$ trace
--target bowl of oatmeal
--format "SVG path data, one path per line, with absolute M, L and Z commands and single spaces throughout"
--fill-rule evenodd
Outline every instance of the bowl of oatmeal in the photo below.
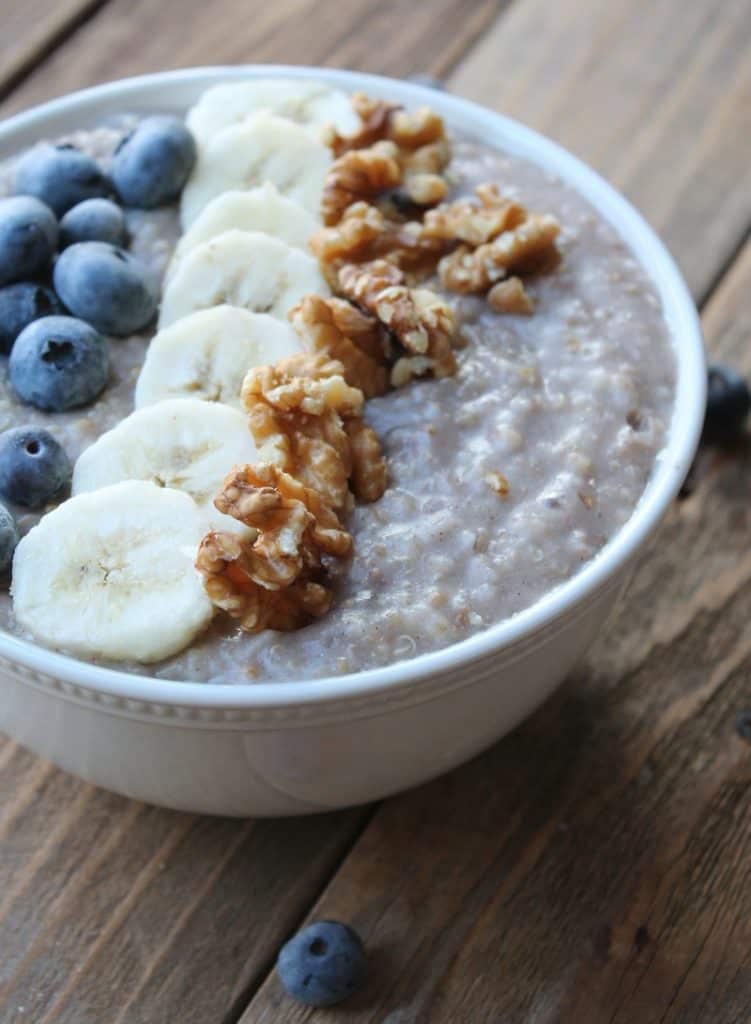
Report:
M 705 373 L 700 329 L 693 302 L 669 254 L 636 211 L 596 174 L 557 145 L 499 114 L 425 87 L 352 72 L 267 66 L 190 69 L 112 83 L 56 100 L 0 125 L 0 196 L 13 194 L 19 161 L 41 141 L 66 144 L 94 158 L 109 180 L 123 142 L 154 116 L 184 119 L 197 144 L 197 158 L 178 199 L 147 209 L 125 205 L 129 252 L 148 276 L 159 303 L 158 317 L 137 330 L 109 337 L 110 381 L 95 401 L 63 411 L 43 410 L 22 400 L 3 367 L 0 377 L 0 429 L 44 429 L 56 437 L 73 463 L 71 486 L 38 510 L 10 505 L 21 534 L 9 589 L 0 596 L 0 726 L 7 734 L 83 778 L 134 798 L 187 810 L 234 815 L 305 814 L 380 798 L 445 772 L 503 736 L 553 692 L 598 634 L 689 468 L 703 420 Z

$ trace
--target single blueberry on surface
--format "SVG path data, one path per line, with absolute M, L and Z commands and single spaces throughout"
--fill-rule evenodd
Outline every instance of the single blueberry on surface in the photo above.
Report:
M 19 334 L 31 323 L 43 317 L 63 313 L 63 308 L 53 291 L 49 288 L 34 282 L 19 282 L 0 288 L 0 352 L 8 354 Z
M 4 505 L 0 504 L 0 575 L 5 575 L 10 568 L 13 555 L 19 539 L 17 524 L 13 515 Z
M 0 200 L 0 285 L 35 277 L 48 268 L 58 243 L 58 225 L 54 213 L 44 202 L 29 196 L 14 196 Z
M 102 198 L 92 198 L 84 201 L 71 208 L 60 220 L 60 248 L 62 249 L 79 242 L 90 241 L 100 241 L 119 246 L 123 245 L 126 236 L 125 221 L 122 209 L 113 201 Z
M 168 204 L 176 200 L 186 182 L 196 160 L 196 145 L 193 136 L 180 119 L 167 116 L 155 116 L 144 119 L 120 144 L 114 155 L 111 172 L 113 183 L 122 201 L 128 206 L 149 209 Z
M 11 429 L 0 434 L 0 493 L 7 501 L 33 509 L 40 508 L 57 495 L 70 480 L 72 468 L 65 451 L 49 432 L 41 429 L 20 427 Z
M 50 316 L 35 321 L 23 330 L 17 339 L 9 358 L 9 378 L 11 384 L 22 400 L 40 409 L 50 411 L 62 411 L 87 404 L 99 395 L 106 385 L 109 373 L 109 353 L 107 341 L 89 324 L 75 318 L 66 316 Z
M 141 262 L 124 250 L 103 242 L 80 242 L 64 250 L 56 262 L 54 270 L 54 287 L 59 297 L 70 312 L 91 324 L 102 333 L 121 336 L 125 336 L 146 326 L 156 313 L 157 298 L 146 268 Z
M 708 379 L 707 400 L 702 439 L 709 443 L 725 443 L 733 441 L 742 433 L 751 408 L 751 392 L 744 378 L 735 370 L 722 364 L 715 364 L 708 367 Z
M 329 1006 L 340 1002 L 352 994 L 359 986 L 364 975 L 366 959 L 364 946 L 356 932 L 347 925 L 333 921 L 320 921 L 308 925 L 286 943 L 279 954 L 278 969 L 284 989 L 295 999 L 309 1006 Z
M 34 147 L 20 160 L 16 170 L 14 189 L 17 194 L 35 197 L 45 202 L 59 218 L 72 207 L 86 199 L 107 196 L 111 191 L 110 183 L 95 160 L 71 145 L 53 145 L 44 143 Z

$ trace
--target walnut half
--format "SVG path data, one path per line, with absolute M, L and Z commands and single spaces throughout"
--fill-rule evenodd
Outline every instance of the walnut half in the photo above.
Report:
M 247 374 L 243 384 L 242 397 L 250 418 L 250 428 L 262 460 L 273 463 L 318 493 L 329 506 L 338 512 L 348 511 L 353 502 L 348 480 L 381 471 L 356 464 L 357 457 L 345 427 L 351 421 L 360 421 L 364 398 L 362 391 L 346 383 L 343 364 L 324 353 L 310 354 L 305 353 L 284 359 L 271 366 L 256 367 Z M 375 462 L 383 461 L 378 444 L 372 455 Z
M 455 372 L 456 366 L 452 346 L 457 330 L 456 321 L 452 310 L 440 296 L 428 289 L 408 287 L 404 282 L 404 276 L 398 268 L 381 259 L 367 265 L 344 265 L 338 274 L 340 287 L 345 296 L 371 314 L 392 333 L 408 354 L 398 360 L 392 370 L 392 385 L 400 387 L 413 377 L 432 373 L 437 376 L 449 376 Z
M 213 604 L 238 620 L 243 631 L 255 633 L 267 628 L 286 630 L 299 628 L 328 611 L 332 596 L 325 584 L 324 555 L 345 559 L 351 553 L 352 539 L 317 493 L 305 487 L 274 465 L 262 464 L 255 466 L 235 467 L 225 480 L 215 503 L 218 509 L 244 523 L 249 529 L 246 535 L 213 530 L 202 539 L 195 564 L 203 577 L 207 593 Z

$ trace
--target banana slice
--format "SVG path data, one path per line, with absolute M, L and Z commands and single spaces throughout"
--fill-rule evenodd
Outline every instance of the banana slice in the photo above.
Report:
M 222 193 L 208 203 L 179 242 L 167 271 L 167 276 L 172 275 L 183 257 L 200 243 L 210 240 L 228 230 L 259 231 L 273 236 L 293 247 L 307 252 L 309 239 L 319 225 L 315 217 L 297 202 L 279 193 L 275 186 L 268 182 L 261 186 L 247 191 L 232 190 Z
M 255 79 L 218 85 L 207 89 L 187 115 L 187 124 L 200 144 L 204 144 L 226 127 L 242 122 L 258 110 L 266 110 L 318 131 L 327 123 L 332 123 L 341 134 L 354 134 L 360 123 L 352 108 L 347 93 L 314 80 L 280 79 Z
M 325 175 L 331 162 L 331 152 L 303 127 L 282 117 L 260 111 L 241 123 L 225 128 L 199 149 L 198 159 L 182 195 L 180 212 L 183 231 L 188 228 L 211 199 L 228 190 L 253 188 L 269 180 L 281 193 L 295 200 L 313 214 L 318 213 Z
M 289 324 L 265 314 L 252 313 L 234 306 L 221 305 L 205 310 L 200 310 L 182 318 L 158 333 L 150 344 L 135 390 L 135 407 L 140 408 L 166 399 L 190 398 L 223 403 L 241 409 L 240 389 L 245 375 L 250 368 L 266 364 L 300 351 L 298 336 Z
M 129 481 L 69 499 L 45 516 L 20 542 L 14 555 L 12 591 L 14 613 L 19 623 L 43 642 L 84 657 L 152 662 L 164 659 L 189 645 L 209 624 L 213 610 L 194 565 L 197 547 L 209 524 L 190 496 L 145 482 Z
M 197 246 L 188 253 L 165 285 L 160 311 L 159 328 L 163 328 L 197 310 L 227 304 L 285 319 L 289 309 L 305 295 L 312 292 L 327 295 L 329 291 L 314 258 L 265 233 L 231 230 Z
M 252 463 L 258 456 L 245 416 L 236 409 L 191 398 L 179 398 L 162 402 L 137 410 L 103 435 L 80 455 L 73 469 L 72 490 L 73 495 L 95 490 L 125 480 L 146 480 L 163 487 L 183 491 L 189 494 L 207 519 L 220 529 L 245 529 L 237 521 L 218 512 L 213 505 L 213 499 L 223 479 L 234 465 Z

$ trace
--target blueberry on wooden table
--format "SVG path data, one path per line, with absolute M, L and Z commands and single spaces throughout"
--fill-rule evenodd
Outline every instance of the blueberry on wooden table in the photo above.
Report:
M 157 296 L 146 268 L 140 261 L 124 250 L 106 243 L 93 241 L 76 243 L 65 249 L 58 258 L 54 270 L 54 286 L 58 296 L 71 313 L 88 322 L 100 332 L 124 337 L 144 327 L 154 318 L 157 306 Z
M 86 405 L 95 399 L 105 387 L 109 374 L 109 343 L 89 324 L 71 316 L 51 316 L 37 320 L 24 329 L 17 339 L 9 358 L 9 378 L 12 386 L 22 400 L 42 410 L 57 412 Z
M 365 949 L 357 933 L 345 924 L 333 921 L 320 921 L 308 925 L 288 941 L 279 953 L 278 968 L 281 981 L 288 994 L 305 1005 L 320 1007 L 333 1005 L 342 1001 L 354 993 L 361 983 L 365 969 Z
M 195 163 L 197 151 L 194 138 L 183 122 L 176 117 L 154 116 L 142 120 L 132 133 L 124 138 L 114 154 L 111 173 L 116 190 L 125 205 L 145 209 L 150 209 L 171 203 L 178 198 Z
M 49 432 L 41 429 L 20 427 L 11 429 L 0 434 L 0 493 L 7 501 L 33 509 L 40 508 L 57 495 L 70 480 L 72 468 L 65 451 Z
M 19 282 L 0 288 L 0 352 L 6 355 L 10 352 L 18 336 L 29 324 L 43 317 L 64 313 L 63 309 L 52 289 L 35 282 Z
M 57 246 L 58 238 L 58 224 L 53 212 L 44 202 L 29 196 L 13 196 L 0 201 L 0 285 L 36 277 L 48 268 Z
M 730 367 L 722 364 L 712 364 L 708 369 L 708 385 L 706 411 L 702 437 L 704 441 L 711 443 L 723 443 L 730 442 L 739 437 L 743 430 L 751 408 L 751 392 L 747 383 L 739 373 Z
M 60 248 L 62 249 L 79 242 L 92 241 L 102 241 L 118 246 L 124 245 L 126 234 L 124 211 L 111 200 L 103 198 L 92 198 L 84 201 L 71 208 L 60 220 Z
M 17 524 L 13 515 L 4 505 L 0 504 L 0 574 L 6 575 L 11 566 L 13 555 L 19 539 Z
M 14 190 L 17 194 L 35 197 L 45 202 L 59 218 L 72 207 L 86 199 L 109 196 L 111 185 L 96 161 L 73 146 L 65 144 L 55 145 L 44 143 L 32 148 L 18 163 L 14 183 Z

